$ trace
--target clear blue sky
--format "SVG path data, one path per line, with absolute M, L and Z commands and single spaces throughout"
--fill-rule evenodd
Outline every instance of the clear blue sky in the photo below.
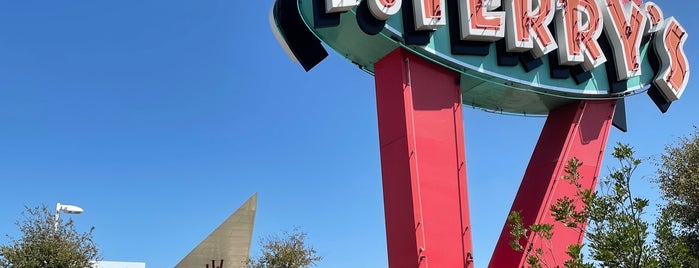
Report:
M 82 206 L 86 213 L 73 217 L 80 231 L 95 225 L 94 235 L 106 260 L 145 261 L 150 268 L 172 267 L 254 192 L 260 192 L 252 252 L 256 255 L 258 237 L 299 226 L 309 233 L 309 240 L 325 258 L 319 267 L 387 267 L 376 114 L 373 78 L 334 53 L 309 74 L 290 61 L 276 42 L 268 26 L 268 14 L 274 0 L 252 1 L 193 0 L 51 1 L 0 1 L 0 205 L 0 235 L 19 236 L 15 223 L 24 207 L 61 202 Z M 467 108 L 464 114 L 476 267 L 485 268 L 545 119 L 497 115 Z M 629 132 L 611 131 L 610 148 L 618 141 L 631 143 L 644 158 L 660 153 L 664 145 L 690 132 L 697 121 L 697 79 L 692 79 L 682 99 L 673 105 L 668 114 L 661 114 L 644 93 L 628 100 Z M 690 34 L 686 49 L 691 62 L 699 60 L 694 34 L 699 34 L 695 15 L 698 2 L 658 0 L 666 15 L 676 16 Z M 653 198 L 655 188 L 643 180 L 638 181 L 639 192 Z M 648 161 L 638 175 L 652 177 L 654 168 Z M 614 165 L 607 154 L 602 174 Z

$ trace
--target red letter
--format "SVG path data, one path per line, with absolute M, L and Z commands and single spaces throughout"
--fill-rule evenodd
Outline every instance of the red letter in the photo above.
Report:
M 653 33 L 659 31 L 662 27 L 662 23 L 664 18 L 662 10 L 653 2 L 647 2 L 642 6 L 642 10 L 645 11 L 646 15 L 648 19 L 646 25 L 646 33 Z
M 622 7 L 621 0 L 599 0 L 607 2 L 603 5 L 603 9 L 605 24 L 605 31 L 613 49 L 614 59 L 617 71 L 617 79 L 621 81 L 641 74 L 640 61 L 640 46 L 647 20 L 646 16 L 634 2 L 628 2 Z
M 445 5 L 445 0 L 412 0 L 413 2 L 415 18 L 415 30 L 435 30 L 442 26 L 446 25 L 446 21 L 443 8 Z
M 574 65 L 582 63 L 585 70 L 591 70 L 605 62 L 606 58 L 601 49 L 597 40 L 602 32 L 603 26 L 603 22 L 600 8 L 594 0 L 558 0 L 560 5 L 556 17 L 556 32 L 559 49 L 559 60 L 561 64 L 570 65 Z
M 674 101 L 680 98 L 688 82 L 690 72 L 687 58 L 683 48 L 687 38 L 687 33 L 681 25 L 672 16 L 664 21 L 664 28 L 657 32 L 654 38 L 654 43 L 656 52 L 660 60 L 661 67 L 654 81 L 654 83 L 661 91 L 668 101 Z
M 547 27 L 553 20 L 555 14 L 556 4 L 556 0 L 506 0 L 505 5 L 507 20 L 506 30 L 507 32 L 507 50 L 511 52 L 523 52 L 531 50 L 536 58 L 540 57 L 556 49 L 557 46 L 552 34 Z
M 505 12 L 499 11 L 492 11 L 500 6 L 500 1 L 492 0 L 459 0 L 459 11 L 461 27 L 462 40 L 483 41 L 496 41 L 504 37 Z

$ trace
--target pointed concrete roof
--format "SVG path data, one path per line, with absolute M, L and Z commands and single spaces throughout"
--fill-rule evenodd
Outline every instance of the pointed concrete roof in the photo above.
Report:
M 174 268 L 215 268 L 219 268 L 223 259 L 223 268 L 237 268 L 246 267 L 245 263 L 248 259 L 256 210 L 257 200 L 257 193 L 255 193 L 235 212 L 230 216 L 198 245 L 184 258 Z

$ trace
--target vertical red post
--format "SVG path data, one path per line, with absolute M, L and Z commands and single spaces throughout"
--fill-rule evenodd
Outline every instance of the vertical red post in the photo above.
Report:
M 457 74 L 399 48 L 386 56 L 375 64 L 375 76 L 385 215 L 389 264 L 393 268 L 433 267 L 473 267 L 470 222 L 468 204 L 461 93 Z
M 594 190 L 597 180 L 617 100 L 601 100 L 599 101 L 578 101 L 550 112 L 514 201 L 511 211 L 520 211 L 524 226 L 541 223 L 554 224 L 552 244 L 543 243 L 540 239 L 530 236 L 534 248 L 540 248 L 546 251 L 543 261 L 550 267 L 563 266 L 565 260 L 570 259 L 566 254 L 568 246 L 582 241 L 584 235 L 557 222 L 551 217 L 550 207 L 556 200 L 565 196 L 575 196 L 576 188 L 562 179 L 567 162 L 575 156 L 584 164 L 579 168 L 581 178 L 580 182 L 585 188 Z M 511 239 L 509 233 L 511 229 L 504 227 L 489 264 L 489 268 L 524 267 L 527 256 L 525 252 L 516 252 L 508 244 Z

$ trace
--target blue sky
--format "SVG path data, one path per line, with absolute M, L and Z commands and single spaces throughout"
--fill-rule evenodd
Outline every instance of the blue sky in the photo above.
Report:
M 15 223 L 26 206 L 66 203 L 82 206 L 86 213 L 72 217 L 81 231 L 95 225 L 94 236 L 106 260 L 145 261 L 149 267 L 172 267 L 252 194 L 260 193 L 252 253 L 257 254 L 259 237 L 300 226 L 309 233 L 309 240 L 325 258 L 319 267 L 387 267 L 376 113 L 373 78 L 334 53 L 309 74 L 290 61 L 274 39 L 267 22 L 273 0 L 254 1 L 244 5 L 239 1 L 206 0 L 38 1 L 0 1 L 0 183 L 0 234 L 19 236 Z M 471 211 L 476 266 L 485 268 L 545 119 L 498 115 L 467 108 L 464 113 Z M 645 94 L 628 99 L 629 133 L 612 130 L 608 149 L 617 142 L 631 143 L 643 158 L 659 154 L 664 145 L 694 130 L 699 99 L 694 78 L 681 98 L 666 115 L 660 113 Z M 690 34 L 686 47 L 690 63 L 698 59 L 693 33 L 699 32 L 691 13 L 699 5 L 692 1 L 657 1 L 667 16 L 676 16 Z M 641 194 L 655 199 L 657 189 L 642 178 L 635 184 Z M 637 175 L 652 177 L 654 166 L 648 161 Z M 607 153 L 601 175 L 614 166 Z

